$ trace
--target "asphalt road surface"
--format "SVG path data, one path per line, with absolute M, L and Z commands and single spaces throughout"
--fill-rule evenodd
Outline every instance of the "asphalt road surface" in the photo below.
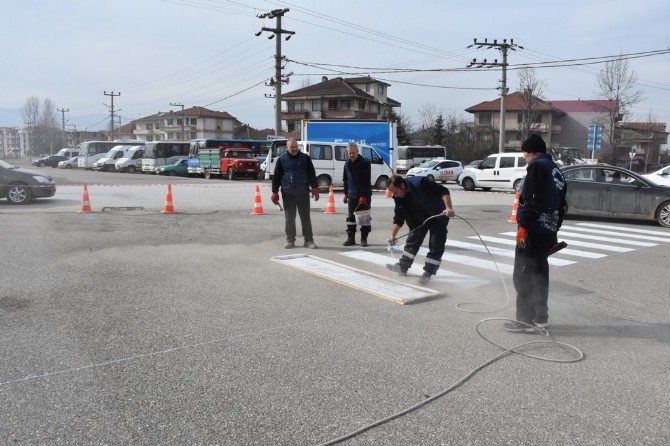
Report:
M 337 215 L 324 214 L 326 193 L 311 211 L 317 250 L 284 250 L 284 215 L 269 202 L 268 183 L 260 183 L 266 215 L 251 216 L 256 182 L 165 178 L 131 175 L 45 170 L 57 176 L 59 187 L 55 197 L 15 207 L 0 199 L 1 284 L 0 295 L 0 438 L 4 444 L 311 445 L 329 441 L 436 395 L 502 351 L 479 336 L 474 327 L 483 318 L 513 318 L 514 294 L 509 267 L 513 224 L 507 223 L 514 194 L 503 192 L 466 192 L 450 184 L 456 213 L 467 220 L 487 241 L 502 272 L 496 271 L 472 229 L 461 219 L 449 223 L 449 243 L 441 269 L 446 275 L 428 285 L 442 296 L 410 305 L 399 305 L 366 292 L 270 260 L 275 256 L 304 253 L 397 281 L 382 263 L 395 261 L 385 247 L 392 214 L 391 201 L 380 192 L 373 196 L 371 247 L 343 248 L 345 226 L 341 194 L 336 194 Z M 555 340 L 576 346 L 586 357 L 577 363 L 547 362 L 511 353 L 486 367 L 455 390 L 414 411 L 343 442 L 349 445 L 536 444 L 657 445 L 670 443 L 670 317 L 668 264 L 670 230 L 646 222 L 569 219 L 568 251 L 557 254 L 550 273 L 550 334 Z M 508 334 L 496 319 L 479 325 L 482 336 L 508 348 L 544 337 Z M 524 352 L 565 361 L 575 357 L 574 351 L 555 346 L 525 347 Z M 93 213 L 80 214 L 81 184 L 95 177 L 105 180 L 90 188 Z M 173 183 L 176 214 L 160 214 L 168 181 Z M 402 280 L 416 285 L 416 275 Z M 419 273 L 424 257 L 417 257 Z

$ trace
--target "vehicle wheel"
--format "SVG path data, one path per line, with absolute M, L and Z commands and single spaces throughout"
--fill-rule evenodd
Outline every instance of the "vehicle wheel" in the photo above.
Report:
M 176 176 L 177 172 L 175 170 L 171 170 L 169 173 L 170 176 Z
M 211 179 L 211 174 L 210 169 L 205 169 L 204 172 L 204 178 L 208 180 Z
M 37 164 L 37 167 L 44 167 L 45 165 L 45 163 L 41 162 Z
M 227 176 L 228 180 L 232 180 L 231 181 L 235 179 L 235 173 L 232 167 L 229 167 L 227 171 Z
M 380 176 L 377 180 L 375 184 L 375 188 L 379 190 L 385 190 L 388 186 L 388 182 L 389 178 L 385 176 Z
M 483 187 L 482 190 L 485 191 L 489 191 L 493 188 L 489 187 Z
M 521 179 L 517 179 L 513 184 L 513 188 L 516 193 L 520 193 L 521 191 L 521 184 L 522 180 Z
M 11 185 L 8 189 L 6 193 L 6 197 L 9 203 L 15 205 L 19 205 L 27 203 L 31 200 L 31 196 L 30 189 L 24 185 L 18 184 L 16 185 Z
M 131 165 L 127 168 L 126 172 L 133 174 L 136 172 L 136 167 Z
M 328 190 L 331 184 L 331 180 L 329 176 L 327 175 L 320 175 L 317 179 L 317 185 L 320 191 L 321 190 Z
M 434 176 L 429 174 L 429 175 L 426 176 L 426 178 L 430 179 L 428 180 L 433 180 L 434 182 Z
M 68 169 L 72 169 L 72 165 L 68 165 L 70 164 L 64 166 L 66 167 L 64 168 Z
M 475 188 L 475 184 L 471 177 L 467 177 L 462 180 L 462 187 L 467 191 L 473 191 Z
M 666 201 L 659 206 L 656 212 L 656 217 L 657 221 L 661 226 L 666 227 L 670 227 L 670 201 Z

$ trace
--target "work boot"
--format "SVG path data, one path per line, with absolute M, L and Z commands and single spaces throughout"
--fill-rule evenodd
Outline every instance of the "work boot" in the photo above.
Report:
M 343 244 L 343 246 L 351 246 L 356 244 L 355 241 L 355 239 L 353 235 L 349 235 L 347 239 Z
M 303 247 L 311 249 L 316 249 L 317 247 L 318 246 L 314 243 L 315 242 L 311 240 L 309 241 L 305 241 L 303 245 Z
M 367 247 L 368 245 L 367 239 L 367 235 L 363 236 L 362 234 L 361 239 L 361 247 Z
M 292 241 L 287 241 L 284 247 L 286 248 L 284 249 L 291 249 L 295 247 L 295 243 Z
M 423 272 L 422 276 L 419 279 L 419 283 L 422 285 L 427 285 L 431 279 L 432 275 L 431 274 L 427 272 Z
M 386 264 L 386 268 L 391 271 L 397 273 L 401 276 L 406 276 L 407 274 L 407 269 L 402 267 L 399 262 L 394 264 Z

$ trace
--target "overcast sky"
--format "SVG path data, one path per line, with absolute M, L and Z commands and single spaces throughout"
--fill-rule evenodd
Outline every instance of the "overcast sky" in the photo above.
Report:
M 275 41 L 253 36 L 262 26 L 274 27 L 274 20 L 260 20 L 256 14 L 282 7 L 289 9 L 282 26 L 297 33 L 288 41 L 282 42 L 285 56 L 298 61 L 356 66 L 419 69 L 465 67 L 472 58 L 501 59 L 494 49 L 465 48 L 476 38 L 511 38 L 526 49 L 511 53 L 509 64 L 593 57 L 664 49 L 670 46 L 670 2 L 666 0 L 627 0 L 531 2 L 525 1 L 372 1 L 350 0 L 329 1 L 193 0 L 3 0 L 1 22 L 4 63 L 0 75 L 0 108 L 20 108 L 30 95 L 52 99 L 58 108 L 69 108 L 71 117 L 106 112 L 104 91 L 122 92 L 114 101 L 124 121 L 171 109 L 170 102 L 205 106 L 272 77 Z M 388 96 L 402 103 L 402 112 L 413 116 L 426 103 L 450 113 L 459 113 L 478 102 L 495 99 L 501 73 L 499 69 L 486 72 L 372 74 L 389 80 Z M 649 113 L 658 121 L 670 123 L 670 55 L 629 60 L 636 71 L 645 97 L 627 120 L 648 120 Z M 544 97 L 550 100 L 597 99 L 596 75 L 603 65 L 581 67 L 537 69 L 536 76 L 545 82 Z M 263 96 L 273 90 L 262 85 L 208 107 L 225 111 L 259 129 L 274 126 L 274 101 Z M 295 72 L 284 92 L 299 88 L 306 79 L 317 83 L 327 71 L 289 63 L 285 72 Z M 392 80 L 451 87 L 483 89 L 467 90 L 403 85 Z M 510 92 L 518 89 L 517 71 L 508 72 Z

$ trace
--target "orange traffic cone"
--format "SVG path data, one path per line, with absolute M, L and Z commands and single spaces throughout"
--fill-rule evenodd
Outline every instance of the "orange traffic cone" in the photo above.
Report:
M 392 194 L 389 189 L 386 189 L 386 190 L 385 194 L 386 198 L 391 198 L 392 196 Z
M 322 213 L 329 214 L 336 214 L 335 202 L 334 195 L 334 188 L 332 184 L 331 184 L 329 189 L 329 193 L 328 197 L 326 210 Z
M 254 202 L 254 206 L 251 215 L 264 215 L 265 213 L 263 208 L 262 203 L 259 185 L 256 185 Z
M 171 184 L 168 184 L 168 189 L 165 202 L 164 207 L 161 213 L 175 213 L 172 194 Z
M 87 184 L 83 184 L 83 195 L 81 208 L 80 213 L 91 213 L 92 211 L 90 203 L 88 191 Z
M 512 213 L 508 220 L 506 221 L 509 223 L 516 223 L 516 218 L 518 206 L 519 205 L 520 193 L 516 193 L 515 196 L 513 204 Z

